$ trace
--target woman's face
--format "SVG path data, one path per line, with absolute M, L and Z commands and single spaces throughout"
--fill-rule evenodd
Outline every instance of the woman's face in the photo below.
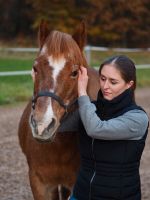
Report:
M 116 67 L 111 64 L 107 64 L 109 65 L 104 65 L 101 71 L 100 78 L 100 87 L 104 98 L 108 100 L 111 100 L 119 95 L 127 89 L 131 87 L 133 85 L 133 81 L 131 81 L 128 83 L 126 83 L 124 79 L 122 77 L 120 72 Z

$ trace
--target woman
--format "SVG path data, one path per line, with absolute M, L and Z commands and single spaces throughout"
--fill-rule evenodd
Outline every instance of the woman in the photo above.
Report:
M 77 122 L 78 119 L 77 112 L 72 117 L 72 123 L 68 123 L 73 127 L 74 126 L 79 129 L 80 134 L 80 143 L 81 165 L 73 191 L 70 200 L 141 200 L 141 191 L 139 169 L 141 156 L 143 151 L 148 130 L 148 116 L 142 108 L 136 105 L 134 98 L 134 91 L 136 87 L 136 71 L 134 63 L 127 57 L 122 55 L 110 58 L 101 64 L 99 72 L 100 78 L 100 89 L 97 100 L 96 102 L 91 102 L 86 91 L 88 81 L 88 77 L 86 68 L 82 67 L 79 73 L 78 84 L 78 92 L 79 96 L 78 100 L 79 106 L 79 115 L 81 119 L 81 123 Z

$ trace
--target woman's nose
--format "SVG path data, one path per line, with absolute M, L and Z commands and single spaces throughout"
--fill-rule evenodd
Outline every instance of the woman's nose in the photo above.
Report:
M 105 81 L 104 85 L 104 89 L 105 89 L 109 88 L 109 84 L 108 81 Z

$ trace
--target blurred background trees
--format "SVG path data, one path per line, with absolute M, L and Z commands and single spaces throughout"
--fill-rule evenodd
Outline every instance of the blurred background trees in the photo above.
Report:
M 27 38 L 34 38 L 37 33 L 37 29 L 41 19 L 46 19 L 49 23 L 51 29 L 55 29 L 71 33 L 76 25 L 80 22 L 81 19 L 85 18 L 87 22 L 88 28 L 88 43 L 93 45 L 100 46 L 106 46 L 137 47 L 141 47 L 145 48 L 150 46 L 150 1 L 148 0 L 78 0 L 10 0 L 0 0 L 0 40 L 9 39 L 22 38 L 22 40 L 27 40 Z

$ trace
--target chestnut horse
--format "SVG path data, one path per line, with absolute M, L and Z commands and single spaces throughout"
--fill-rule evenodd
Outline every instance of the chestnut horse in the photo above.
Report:
M 78 70 L 81 65 L 87 67 L 87 63 L 82 52 L 86 41 L 86 31 L 85 24 L 82 22 L 77 28 L 73 36 L 57 31 L 50 31 L 45 22 L 42 22 L 39 29 L 39 43 L 40 49 L 32 69 L 32 76 L 34 84 L 33 98 L 26 107 L 21 118 L 19 126 L 19 139 L 22 150 L 25 155 L 26 156 L 29 168 L 29 175 L 30 183 L 33 194 L 35 200 L 56 200 L 60 199 L 63 200 L 67 199 L 74 184 L 79 166 L 80 162 L 80 159 L 78 147 L 78 134 L 74 132 L 66 133 L 60 133 L 57 131 L 65 115 L 78 107 L 74 105 L 77 99 L 77 88 Z M 88 92 L 89 95 L 93 101 L 96 97 L 99 86 L 99 79 L 98 74 L 95 70 L 88 68 L 89 79 Z

